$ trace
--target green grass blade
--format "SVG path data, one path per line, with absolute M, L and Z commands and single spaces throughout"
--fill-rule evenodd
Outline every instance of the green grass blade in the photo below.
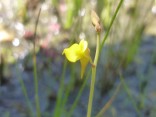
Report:
M 88 73 L 79 91 L 77 96 L 76 97 L 75 101 L 74 102 L 71 107 L 67 117 L 72 117 L 72 115 L 74 111 L 74 110 L 76 107 L 81 96 L 84 89 L 86 85 L 87 81 L 88 80 L 91 73 L 91 68 L 88 72 Z
M 100 54 L 101 52 L 101 51 L 108 36 L 112 26 L 115 20 L 120 8 L 121 8 L 121 6 L 124 0 L 120 0 L 120 1 L 113 16 L 111 20 L 110 24 L 106 33 L 102 41 L 102 43 L 100 47 Z
M 63 90 L 64 86 L 64 82 L 65 74 L 67 66 L 67 60 L 65 60 L 63 67 L 62 75 L 60 81 L 60 87 L 58 92 L 56 104 L 54 112 L 54 115 L 52 116 L 56 117 L 60 117 L 61 114 L 60 111 L 62 100 Z
M 124 87 L 124 89 L 128 95 L 128 96 L 131 101 L 133 106 L 137 113 L 139 117 L 141 117 L 141 114 L 139 110 L 135 101 L 132 96 L 131 92 L 128 86 L 124 80 L 123 76 L 120 74 L 120 79 Z

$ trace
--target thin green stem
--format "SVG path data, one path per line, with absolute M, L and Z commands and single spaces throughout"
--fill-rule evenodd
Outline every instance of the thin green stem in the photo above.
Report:
M 54 117 L 60 117 L 61 114 L 60 111 L 62 100 L 63 93 L 64 83 L 65 74 L 67 66 L 67 61 L 65 60 L 63 67 L 62 75 L 60 81 L 61 79 L 60 83 L 60 87 L 58 92 L 56 104 L 54 113 Z
M 131 100 L 132 104 L 134 107 L 138 115 L 138 117 L 141 117 L 141 114 L 139 110 L 135 101 L 132 96 L 131 91 L 130 91 L 128 86 L 125 82 L 123 77 L 121 73 L 120 74 L 120 79 L 124 87 L 124 89 L 128 95 L 129 99 Z
M 18 75 L 22 89 L 24 95 L 26 100 L 27 104 L 28 107 L 30 112 L 30 116 L 33 117 L 34 116 L 33 113 L 32 109 L 33 111 L 31 103 L 29 99 L 26 87 L 20 73 L 19 72 L 18 68 L 17 67 L 16 65 L 17 76 Z
M 96 67 L 98 62 L 99 54 L 100 50 L 99 52 L 100 48 L 100 33 L 97 33 L 97 39 L 96 52 L 94 60 L 95 69 Z
M 102 117 L 102 116 L 111 105 L 115 99 L 120 89 L 121 85 L 121 82 L 117 87 L 113 95 L 107 102 L 104 106 L 96 116 L 97 117 Z
M 96 76 L 96 70 L 99 56 L 100 46 L 100 33 L 97 33 L 97 39 L 96 52 L 94 60 L 94 63 L 95 67 L 92 67 L 92 75 L 90 88 L 90 92 L 88 106 L 87 117 L 91 117 L 92 107 L 93 98 L 94 94 L 94 88 Z
M 116 19 L 117 13 L 118 13 L 121 6 L 124 0 L 120 0 L 120 1 L 113 16 L 111 20 L 110 24 L 106 33 L 103 40 L 102 39 L 102 43 L 100 47 L 100 54 L 101 52 L 101 51 L 108 36 L 110 31 L 115 19 Z
M 81 87 L 78 93 L 78 95 L 77 95 L 75 100 L 71 107 L 71 108 L 67 116 L 67 117 L 71 117 L 75 108 L 76 108 L 76 106 L 82 94 L 82 92 L 84 89 L 86 85 L 86 84 L 91 72 L 91 69 L 90 69 Z
M 97 41 L 96 52 L 94 62 L 95 67 L 92 67 L 92 77 L 91 81 L 90 92 L 88 106 L 87 117 L 91 117 L 92 105 L 93 99 L 94 89 L 96 74 L 96 69 L 98 61 L 99 55 L 100 52 L 101 54 L 101 51 L 107 38 L 109 33 L 114 21 L 121 6 L 123 2 L 123 0 L 120 0 L 120 1 L 115 12 L 113 16 L 110 24 L 108 28 L 108 31 L 107 31 L 105 36 L 103 40 L 102 39 L 102 43 L 100 47 L 100 34 L 98 33 L 97 37 Z
M 38 87 L 38 79 L 37 72 L 36 57 L 36 45 L 35 41 L 36 37 L 37 29 L 39 18 L 41 12 L 41 8 L 40 7 L 39 11 L 35 26 L 34 33 L 34 39 L 33 43 L 34 47 L 33 60 L 33 70 L 34 78 L 35 92 L 35 99 L 36 107 L 37 117 L 41 117 L 40 104 L 39 100 Z
M 75 67 L 73 64 L 71 67 L 71 80 L 69 81 L 69 85 L 68 85 L 66 90 L 65 88 L 65 93 L 62 103 L 61 110 L 62 114 L 65 110 L 65 105 L 68 100 L 68 98 L 70 94 L 71 88 L 73 87 L 75 76 L 74 75 L 75 71 Z
M 36 57 L 34 54 L 33 61 L 33 65 L 34 63 L 33 68 L 34 66 L 33 70 L 34 74 L 34 78 L 35 92 L 35 97 L 36 107 L 37 117 L 41 117 L 40 106 L 39 100 L 38 89 L 38 79 L 36 65 Z

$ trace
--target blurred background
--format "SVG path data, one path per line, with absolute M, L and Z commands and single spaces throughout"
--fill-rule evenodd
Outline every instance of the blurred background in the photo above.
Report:
M 43 117 L 54 117 L 57 110 L 60 112 L 60 117 L 84 117 L 86 116 L 90 84 L 90 64 L 88 67 L 85 74 L 84 79 L 80 79 L 80 66 L 79 62 L 73 64 L 66 61 L 65 57 L 62 54 L 63 49 L 70 46 L 74 42 L 79 42 L 82 38 L 88 41 L 92 58 L 94 57 L 96 41 L 96 32 L 91 22 L 90 13 L 91 9 L 95 9 L 100 18 L 102 27 L 101 40 L 102 41 L 105 35 L 109 28 L 111 20 L 118 5 L 121 0 L 18 0 L 14 1 L 10 0 L 1 0 L 0 3 L 0 113 L 1 117 L 32 117 L 36 116 L 35 101 L 35 91 L 33 69 L 34 71 L 33 58 L 34 49 L 33 44 L 35 43 L 36 60 L 39 96 L 40 110 Z M 114 99 L 109 105 L 109 107 L 103 114 L 104 117 L 156 117 L 156 111 L 156 42 L 156 1 L 152 0 L 124 0 L 111 29 L 100 55 L 100 59 L 98 64 L 93 105 L 93 110 L 92 115 L 95 117 L 114 94 L 116 91 L 117 93 Z M 58 99 L 62 100 L 61 107 L 56 109 L 57 101 Z M 34 39 L 35 27 L 37 25 L 36 36 Z M 116 90 L 121 83 L 120 89 L 117 92 Z M 36 22 L 39 14 L 38 25 Z M 61 91 L 61 95 L 57 93 Z M 76 102 L 74 106 L 72 105 Z M 39 15 L 40 8 L 41 10 Z

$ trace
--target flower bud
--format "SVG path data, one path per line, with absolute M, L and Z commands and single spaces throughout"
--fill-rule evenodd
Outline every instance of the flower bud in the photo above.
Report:
M 96 32 L 100 33 L 101 31 L 100 19 L 94 10 L 92 10 L 91 13 L 91 17 L 92 23 L 95 28 Z

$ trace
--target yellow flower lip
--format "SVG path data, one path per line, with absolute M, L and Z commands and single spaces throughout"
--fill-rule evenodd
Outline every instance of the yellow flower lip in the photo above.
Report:
M 80 54 L 79 56 L 80 51 L 79 53 L 80 49 L 80 48 L 78 44 L 74 44 L 70 47 L 65 49 L 64 50 L 62 54 L 65 54 L 66 58 L 71 62 L 75 62 L 81 58 Z
M 81 78 L 82 78 L 87 65 L 90 60 L 91 62 L 90 52 L 88 46 L 88 42 L 84 40 L 81 40 L 79 44 L 76 44 L 76 43 L 72 45 L 68 48 L 66 48 L 64 49 L 62 54 L 65 54 L 66 58 L 71 62 L 75 62 L 79 60 L 80 60 L 81 66 Z
M 76 61 L 81 59 L 84 55 L 86 50 L 87 50 L 88 46 L 88 45 L 87 41 L 83 40 L 81 40 L 79 44 L 74 44 L 68 48 L 64 49 L 63 53 L 61 54 L 65 54 L 66 58 L 71 62 L 76 62 Z

